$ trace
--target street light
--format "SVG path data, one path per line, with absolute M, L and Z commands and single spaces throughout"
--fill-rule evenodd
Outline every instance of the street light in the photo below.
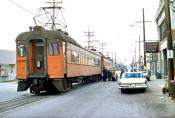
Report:
M 143 29 L 141 26 L 135 25 L 131 24 L 133 25 L 130 25 L 130 27 L 137 27 Z

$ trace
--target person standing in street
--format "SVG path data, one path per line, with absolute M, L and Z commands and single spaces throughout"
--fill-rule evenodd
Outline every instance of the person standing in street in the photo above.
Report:
M 121 79 L 123 72 L 124 74 L 124 69 L 121 69 L 120 77 Z
M 116 77 L 115 70 L 112 70 L 112 81 L 116 81 Z
M 103 81 L 106 81 L 107 77 L 107 70 L 104 68 L 102 72 L 102 75 Z
M 109 82 L 110 80 L 111 82 L 112 75 L 112 71 L 111 70 L 107 70 L 107 74 L 108 78 L 107 76 Z

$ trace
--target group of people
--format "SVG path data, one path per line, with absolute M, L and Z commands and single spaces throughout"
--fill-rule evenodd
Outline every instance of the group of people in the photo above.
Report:
M 106 69 L 104 68 L 102 72 L 102 77 L 103 81 L 108 81 L 106 80 L 110 81 L 113 80 L 111 81 L 116 81 L 118 77 L 116 76 L 115 71 L 115 70 Z

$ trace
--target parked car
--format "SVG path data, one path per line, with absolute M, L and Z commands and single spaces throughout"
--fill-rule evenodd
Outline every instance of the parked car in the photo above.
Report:
M 142 72 L 144 77 L 149 81 L 150 81 L 150 75 L 146 72 L 148 71 L 140 71 Z
M 147 87 L 148 87 L 147 83 L 147 79 L 144 77 L 142 72 L 126 72 L 122 74 L 122 78 L 118 80 L 119 90 L 120 88 L 122 93 L 123 92 L 127 89 L 140 89 L 144 91 L 144 93 Z

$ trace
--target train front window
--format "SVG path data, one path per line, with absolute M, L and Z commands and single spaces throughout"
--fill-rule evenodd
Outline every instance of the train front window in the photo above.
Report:
M 20 45 L 19 47 L 18 45 L 18 55 L 21 56 L 25 56 L 26 54 L 25 46 L 24 45 Z
M 51 42 L 49 45 L 49 55 L 53 55 L 53 48 Z
M 58 48 L 59 50 L 58 45 L 57 43 L 49 43 L 48 47 L 49 49 L 49 55 L 58 55 L 59 51 Z
M 57 43 L 53 43 L 53 48 L 55 56 L 56 55 L 58 55 L 58 47 Z

